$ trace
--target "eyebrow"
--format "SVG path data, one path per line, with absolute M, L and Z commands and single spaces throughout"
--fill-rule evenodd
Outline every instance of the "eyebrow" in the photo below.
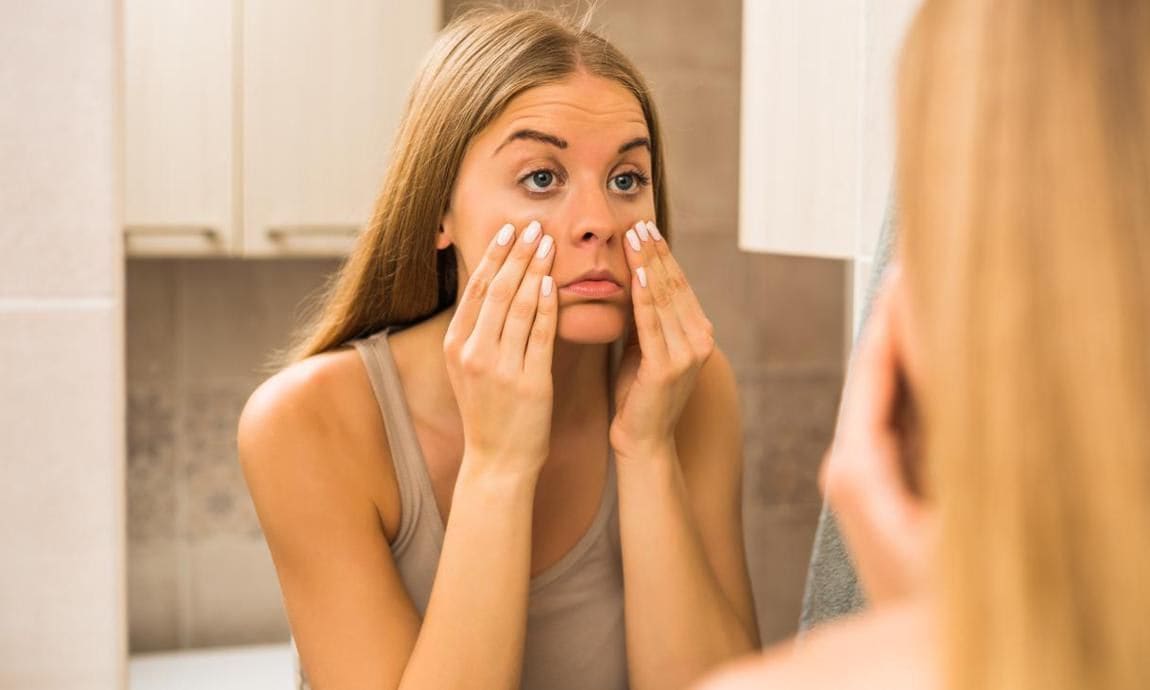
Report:
M 493 155 L 497 154 L 503 148 L 514 141 L 523 140 L 537 141 L 548 144 L 560 149 L 568 148 L 568 142 L 560 137 L 533 129 L 522 129 L 514 132 L 496 149 Z M 621 155 L 635 148 L 647 148 L 649 152 L 651 148 L 650 140 L 646 137 L 638 137 L 623 144 L 618 150 L 618 154 Z
M 505 146 L 513 141 L 522 140 L 532 140 L 546 143 L 561 149 L 565 149 L 569 146 L 567 141 L 556 136 L 536 130 L 528 129 L 522 129 L 511 134 L 494 152 L 496 154 Z

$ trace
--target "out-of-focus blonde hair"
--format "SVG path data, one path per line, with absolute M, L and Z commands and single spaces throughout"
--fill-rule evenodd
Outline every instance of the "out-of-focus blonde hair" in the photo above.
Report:
M 905 225 L 900 245 L 911 298 L 910 322 L 929 368 L 922 396 L 929 478 L 942 518 L 940 572 L 947 676 L 951 689 L 1132 690 L 1150 688 L 1150 3 L 1146 0 L 927 0 L 908 39 L 900 81 L 898 182 Z
M 615 81 L 634 94 L 644 114 L 651 144 L 653 193 L 657 221 L 665 235 L 670 225 L 661 132 L 649 89 L 635 66 L 611 44 L 587 28 L 590 13 L 580 22 L 542 10 L 487 8 L 475 9 L 460 16 L 442 32 L 427 57 L 411 93 L 395 142 L 393 154 L 372 218 L 340 272 L 331 283 L 316 315 L 284 359 L 288 363 L 339 347 L 351 339 L 368 335 L 384 327 L 417 322 L 455 304 L 457 285 L 455 249 L 436 251 L 436 235 L 465 153 L 472 139 L 498 116 L 515 96 L 529 89 L 562 80 L 579 71 Z

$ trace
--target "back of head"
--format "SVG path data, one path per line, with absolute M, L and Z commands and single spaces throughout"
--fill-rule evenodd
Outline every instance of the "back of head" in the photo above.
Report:
M 353 338 L 365 336 L 387 326 L 408 324 L 420 321 L 452 305 L 456 296 L 456 268 L 454 250 L 435 250 L 436 231 L 448 205 L 459 168 L 471 140 L 504 110 L 511 100 L 528 89 L 557 82 L 580 71 L 617 82 L 634 94 L 646 118 L 652 154 L 652 182 L 658 222 L 666 234 L 668 226 L 661 134 L 650 93 L 638 70 L 610 43 L 586 27 L 590 15 L 579 21 L 541 10 L 490 8 L 475 9 L 456 18 L 440 35 L 425 60 L 414 85 L 394 143 L 391 161 L 372 218 L 342 270 L 328 289 L 320 310 L 286 358 L 288 363 L 338 347 Z
M 902 248 L 911 301 L 911 324 L 929 371 L 921 402 L 925 421 L 928 471 L 944 522 L 940 571 L 950 687 L 1132 690 L 1150 687 L 1150 325 L 1150 4 L 1142 0 L 927 0 L 907 43 L 900 86 L 899 182 L 905 226 Z

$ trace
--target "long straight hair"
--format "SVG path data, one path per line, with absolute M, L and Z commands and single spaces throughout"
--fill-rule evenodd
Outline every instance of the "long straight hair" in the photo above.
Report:
M 653 195 L 657 222 L 665 233 L 669 231 L 662 137 L 650 91 L 637 69 L 614 46 L 587 28 L 588 16 L 579 22 L 540 10 L 484 8 L 461 15 L 442 32 L 427 57 L 412 90 L 394 143 L 392 158 L 371 219 L 343 266 L 327 289 L 319 309 L 282 361 L 287 364 L 335 348 L 389 326 L 416 323 L 455 304 L 457 288 L 456 250 L 436 250 L 436 235 L 465 153 L 472 139 L 497 117 L 513 98 L 526 90 L 562 80 L 580 71 L 615 81 L 633 94 L 643 111 L 651 142 Z
M 901 246 L 911 299 L 910 331 L 918 337 L 929 371 L 922 395 L 928 476 L 942 519 L 940 565 L 942 633 L 950 689 L 1133 690 L 1150 687 L 1150 4 L 1142 0 L 927 0 L 908 39 L 900 80 L 898 181 L 905 227 Z

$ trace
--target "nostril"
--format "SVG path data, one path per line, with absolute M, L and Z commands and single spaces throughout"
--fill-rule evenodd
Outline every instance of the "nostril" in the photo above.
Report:
M 588 241 L 595 238 L 595 234 L 591 232 L 585 232 L 581 239 L 584 241 Z

